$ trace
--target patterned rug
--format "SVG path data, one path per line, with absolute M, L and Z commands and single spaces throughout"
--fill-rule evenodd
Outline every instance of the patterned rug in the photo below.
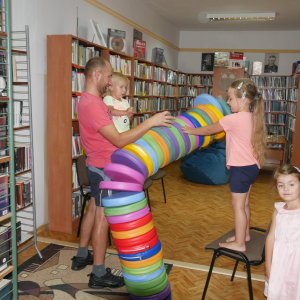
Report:
M 69 300 L 73 299 L 82 300 L 104 299 L 115 300 L 129 300 L 129 295 L 125 287 L 114 289 L 106 288 L 97 290 L 88 288 L 89 277 L 87 276 L 92 270 L 92 266 L 88 266 L 84 269 L 80 271 L 71 271 L 71 258 L 77 254 L 77 249 L 53 244 L 51 244 L 41 251 L 45 261 L 40 260 L 37 254 L 33 257 L 18 267 L 18 300 L 34 300 L 38 299 L 47 300 Z M 113 274 L 117 276 L 122 276 L 120 260 L 116 254 L 106 253 L 105 265 L 112 269 Z M 165 269 L 169 275 L 173 265 L 165 263 Z

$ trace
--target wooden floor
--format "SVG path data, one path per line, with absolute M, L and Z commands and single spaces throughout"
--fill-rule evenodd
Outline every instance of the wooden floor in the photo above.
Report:
M 228 184 L 220 186 L 209 186 L 193 183 L 185 179 L 180 171 L 180 162 L 178 161 L 164 168 L 168 175 L 164 179 L 167 200 L 167 204 L 164 203 L 161 181 L 155 181 L 149 190 L 152 213 L 159 239 L 161 240 L 164 252 L 164 259 L 187 263 L 186 268 L 183 263 L 179 266 L 175 263 L 170 276 L 170 280 L 172 287 L 172 299 L 201 299 L 204 286 L 208 271 L 199 271 L 198 265 L 209 267 L 212 256 L 212 252 L 204 249 L 206 245 L 220 236 L 234 228 L 233 219 L 233 214 L 230 202 L 230 192 Z M 274 202 L 281 201 L 272 186 L 272 171 L 266 169 L 261 171 L 253 187 L 250 202 L 252 215 L 251 226 L 267 228 L 274 208 Z M 247 281 L 243 278 L 236 278 L 232 283 L 228 275 L 213 274 L 206 299 L 223 299 L 238 300 L 249 299 Z M 264 286 L 263 279 L 265 274 L 263 265 L 251 269 L 252 273 L 257 275 L 258 280 L 253 280 L 254 299 L 266 299 L 263 295 Z M 45 230 L 37 234 L 42 238 L 78 243 L 78 239 L 75 231 L 72 235 Z M 221 257 L 216 260 L 215 267 L 227 270 L 232 270 L 234 266 L 233 260 Z M 35 248 L 31 247 L 19 255 L 19 264 L 35 254 Z M 238 270 L 242 276 L 246 275 L 241 263 Z M 39 243 L 40 250 L 48 244 Z M 196 264 L 196 268 L 190 268 L 191 264 Z

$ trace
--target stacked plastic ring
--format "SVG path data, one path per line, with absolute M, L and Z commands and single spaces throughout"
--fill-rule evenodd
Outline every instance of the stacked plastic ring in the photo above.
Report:
M 194 128 L 202 127 L 215 123 L 224 116 L 231 113 L 230 108 L 223 99 L 217 99 L 203 94 L 195 98 L 195 107 L 176 117 L 171 127 L 156 127 L 151 129 L 140 139 L 133 143 L 115 151 L 111 157 L 111 163 L 104 168 L 104 173 L 113 181 L 104 181 L 100 183 L 100 189 L 111 189 L 119 192 L 103 199 L 104 212 L 107 218 L 121 262 L 126 287 L 132 300 L 144 299 L 149 300 L 171 299 L 171 289 L 167 274 L 164 267 L 162 246 L 158 238 L 150 210 L 147 204 L 147 200 L 143 191 L 143 185 L 146 178 L 156 173 L 158 169 L 180 158 L 198 148 L 208 146 L 211 142 L 223 138 L 226 133 L 222 132 L 211 136 L 196 136 L 183 133 L 182 127 L 187 126 Z

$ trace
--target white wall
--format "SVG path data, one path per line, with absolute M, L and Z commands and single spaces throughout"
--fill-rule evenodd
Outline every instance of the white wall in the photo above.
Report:
M 271 49 L 267 52 L 272 52 L 272 50 L 300 50 L 300 31 L 296 31 L 288 32 L 284 31 L 278 32 L 244 32 L 232 31 L 216 32 L 206 31 L 190 32 L 184 31 L 180 33 L 180 48 L 232 49 Z M 182 72 L 201 73 L 201 52 L 180 52 L 178 67 Z M 300 53 L 280 53 L 279 58 L 279 70 L 278 75 L 291 75 L 292 67 L 293 62 L 300 60 Z M 259 61 L 264 62 L 265 57 L 265 53 L 248 52 L 250 53 L 245 52 L 244 55 L 250 62 L 252 67 L 252 61 Z
M 89 22 L 90 19 L 97 21 L 106 38 L 107 28 L 113 28 L 125 30 L 127 34 L 127 48 L 126 50 L 129 55 L 133 54 L 132 42 L 133 36 L 133 28 L 127 24 L 81 0 L 12 0 L 11 8 L 12 14 L 12 31 L 24 30 L 25 25 L 29 25 L 30 35 L 31 69 L 32 81 L 33 126 L 36 189 L 37 211 L 37 226 L 40 226 L 48 222 L 47 147 L 47 62 L 46 39 L 47 35 L 60 34 L 71 34 L 76 35 L 76 23 L 77 5 L 79 13 L 79 37 L 91 41 L 93 36 L 92 29 Z M 130 6 L 127 5 L 129 1 L 116 1 L 110 0 L 104 1 L 107 5 L 113 3 L 113 7 L 118 9 L 118 11 L 128 18 L 172 43 L 179 45 L 179 32 L 173 27 L 157 15 L 148 12 L 145 16 L 145 8 L 139 5 L 139 0 L 130 0 Z M 147 43 L 147 48 L 151 49 L 155 47 L 160 47 L 165 49 L 167 61 L 170 67 L 176 69 L 178 61 L 178 51 L 160 42 L 143 33 L 143 38 Z M 132 7 L 138 7 L 137 13 L 132 11 Z M 147 60 L 150 60 L 150 53 L 148 53 Z M 71 201 L 71 199 L 65 199 L 65 201 Z M 68 172 L 72 170 L 64 170 Z

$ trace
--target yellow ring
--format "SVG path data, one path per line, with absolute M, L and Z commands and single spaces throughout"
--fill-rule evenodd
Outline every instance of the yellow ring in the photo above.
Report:
M 153 175 L 154 167 L 153 163 L 149 155 L 144 149 L 137 145 L 129 144 L 122 148 L 129 151 L 134 154 L 142 160 L 145 164 L 147 168 L 149 173 L 148 175 L 149 177 L 152 173 Z
M 187 111 L 187 113 L 188 113 L 192 116 L 199 122 L 202 127 L 207 126 L 206 122 L 204 120 L 201 116 L 194 112 L 191 112 Z M 202 146 L 203 147 L 204 147 L 208 146 L 211 140 L 211 136 L 209 135 L 205 136 L 204 137 L 204 142 Z
M 120 259 L 122 265 L 129 268 L 140 268 L 149 266 L 156 263 L 157 262 L 163 258 L 163 250 L 161 249 L 157 254 L 147 259 L 138 261 L 128 261 Z
M 210 104 L 205 104 L 205 106 L 206 106 L 212 110 L 218 118 L 219 120 L 224 117 L 224 116 L 220 110 L 216 107 Z M 225 136 L 225 132 L 223 130 L 222 132 L 218 133 L 215 135 L 215 139 L 221 139 Z
M 152 219 L 150 222 L 145 225 L 142 226 L 131 230 L 125 231 L 111 231 L 113 238 L 118 239 L 128 239 L 136 237 L 144 234 L 148 232 L 154 227 L 154 223 Z
M 164 156 L 164 161 L 162 166 L 160 167 L 162 168 L 167 165 L 170 159 L 170 152 L 168 147 L 166 143 L 162 137 L 156 132 L 151 130 L 150 130 L 146 133 L 152 136 L 157 142 L 160 146 L 163 152 Z

